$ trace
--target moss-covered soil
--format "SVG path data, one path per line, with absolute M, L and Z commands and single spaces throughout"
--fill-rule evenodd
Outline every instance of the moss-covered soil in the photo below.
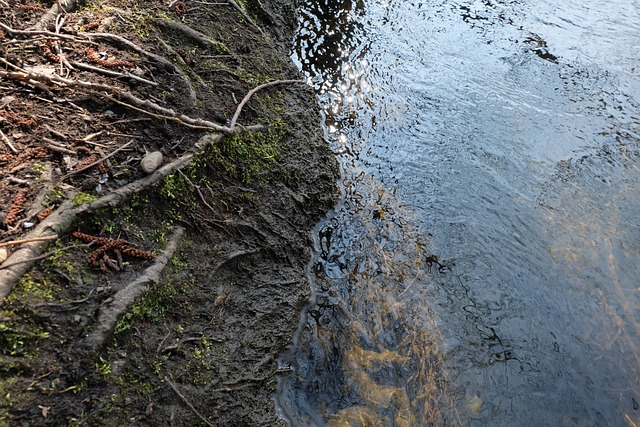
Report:
M 146 176 L 139 163 L 148 152 L 161 151 L 164 165 L 195 151 L 193 162 L 118 204 L 78 216 L 19 280 L 0 304 L 0 426 L 77 425 L 100 426 L 268 426 L 279 424 L 272 399 L 278 368 L 275 358 L 290 342 L 309 289 L 305 273 L 310 251 L 309 230 L 334 201 L 337 167 L 319 129 L 320 121 L 312 94 L 304 84 L 281 84 L 258 91 L 243 108 L 237 127 L 260 124 L 264 129 L 224 136 L 220 142 L 201 148 L 196 143 L 213 130 L 194 127 L 108 92 L 84 90 L 54 81 L 19 78 L 22 71 L 108 86 L 164 108 L 220 126 L 229 126 L 237 106 L 250 89 L 270 81 L 301 78 L 286 55 L 295 20 L 292 2 L 259 2 L 233 3 L 189 1 L 66 1 L 70 9 L 43 20 L 53 4 L 49 1 L 17 2 L 0 2 L 0 46 L 2 95 L 0 101 L 0 240 L 0 271 L 9 269 L 16 240 L 29 239 L 38 222 L 46 220 L 43 210 L 85 205 Z M 99 315 L 114 303 L 115 296 L 156 261 L 143 254 L 161 255 L 178 225 L 186 231 L 162 276 L 123 312 L 98 347 L 86 341 L 99 325 Z M 123 245 L 102 246 L 106 239 L 88 245 L 83 235 L 126 241 Z M 101 164 L 79 172 L 88 158 L 100 159 L 116 152 Z M 82 63 L 120 75 L 82 68 Z M 42 23 L 44 33 L 33 32 Z

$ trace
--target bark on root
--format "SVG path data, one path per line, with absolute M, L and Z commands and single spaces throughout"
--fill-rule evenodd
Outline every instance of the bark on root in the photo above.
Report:
M 172 236 L 163 253 L 156 257 L 154 264 L 146 269 L 144 273 L 115 294 L 113 301 L 101 309 L 96 326 L 86 339 L 87 346 L 95 350 L 101 347 L 112 331 L 120 315 L 128 310 L 128 309 L 147 289 L 148 284 L 159 282 L 164 269 L 176 250 L 184 233 L 184 228 L 180 227 L 176 227 Z
M 32 240 L 24 244 L 6 259 L 0 267 L 0 307 L 13 287 L 46 249 L 51 240 L 39 240 L 43 238 L 53 239 L 66 233 L 80 214 L 90 213 L 102 208 L 118 206 L 135 194 L 155 184 L 169 174 L 188 165 L 194 159 L 195 153 L 189 153 L 160 168 L 150 175 L 119 188 L 91 203 L 86 203 L 80 206 L 75 206 L 73 202 L 69 200 L 65 202 L 26 236 L 24 240 Z M 216 143 L 222 139 L 222 134 L 207 134 L 197 143 L 200 147 Z

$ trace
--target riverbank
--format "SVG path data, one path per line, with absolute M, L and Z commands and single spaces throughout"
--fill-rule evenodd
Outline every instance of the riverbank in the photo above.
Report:
M 2 243 L 8 257 L 0 267 L 5 295 L 0 314 L 0 425 L 279 425 L 272 399 L 278 368 L 275 358 L 289 344 L 309 291 L 305 270 L 310 254 L 309 230 L 334 201 L 337 165 L 320 132 L 320 120 L 313 94 L 305 85 L 288 81 L 301 78 L 288 57 L 288 44 L 295 28 L 294 6 L 287 2 L 259 3 L 250 0 L 243 4 L 214 5 L 192 2 L 88 3 L 81 7 L 66 1 L 67 12 L 48 8 L 47 4 L 17 5 L 2 9 L 5 95 L 2 99 Z M 154 151 L 162 154 L 161 164 L 147 174 L 140 169 L 140 161 Z

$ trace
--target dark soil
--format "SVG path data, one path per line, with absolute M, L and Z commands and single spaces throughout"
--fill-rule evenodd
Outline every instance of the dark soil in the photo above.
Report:
M 65 209 L 71 199 L 81 206 L 145 176 L 138 165 L 147 152 L 161 151 L 165 165 L 195 150 L 195 161 L 155 185 L 131 196 L 127 202 L 78 216 L 71 227 L 45 248 L 46 256 L 36 261 L 0 304 L 0 426 L 44 425 L 253 426 L 279 425 L 272 398 L 278 371 L 276 358 L 290 342 L 309 290 L 305 272 L 310 254 L 309 230 L 334 201 L 337 166 L 319 131 L 320 120 L 312 93 L 304 84 L 281 84 L 257 92 L 242 110 L 238 126 L 261 124 L 264 129 L 225 136 L 219 143 L 201 149 L 196 144 L 209 131 L 145 113 L 147 106 L 132 107 L 116 94 L 127 92 L 167 109 L 226 127 L 247 91 L 269 81 L 301 78 L 288 57 L 288 45 L 295 24 L 294 7 L 291 2 L 245 2 L 242 13 L 230 5 L 207 2 L 107 1 L 83 3 L 45 24 L 44 29 L 67 36 L 64 41 L 46 34 L 17 32 L 34 28 L 51 8 L 51 2 L 0 2 L 0 22 L 10 29 L 0 32 L 1 70 L 0 131 L 0 263 L 21 246 L 7 243 L 28 238 L 49 210 Z M 178 225 L 186 229 L 178 249 L 159 280 L 121 314 L 115 325 L 97 347 L 86 340 L 100 325 L 97 316 L 112 304 L 117 292 L 139 277 L 163 250 Z M 109 94 L 44 80 L 37 82 L 6 74 L 20 70 L 109 86 L 117 90 Z M 114 37 L 84 37 L 91 32 L 117 35 L 152 55 L 144 54 Z M 73 64 L 87 64 L 126 76 L 116 76 L 84 69 Z M 99 165 L 80 171 L 81 167 L 121 149 Z M 123 244 L 105 247 L 99 238 L 122 239 Z M 10 256 L 0 270 L 9 271 Z

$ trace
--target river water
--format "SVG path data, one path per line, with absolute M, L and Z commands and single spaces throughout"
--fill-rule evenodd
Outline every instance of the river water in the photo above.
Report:
M 313 302 L 303 311 L 294 346 L 279 361 L 290 372 L 279 377 L 276 401 L 280 415 L 293 426 L 425 426 L 429 425 L 510 426 L 640 426 L 640 2 L 635 0 L 553 0 L 465 1 L 303 0 L 293 56 L 315 89 L 324 115 L 326 135 L 342 166 L 342 199 L 314 231 L 315 253 L 308 272 L 313 288 Z

